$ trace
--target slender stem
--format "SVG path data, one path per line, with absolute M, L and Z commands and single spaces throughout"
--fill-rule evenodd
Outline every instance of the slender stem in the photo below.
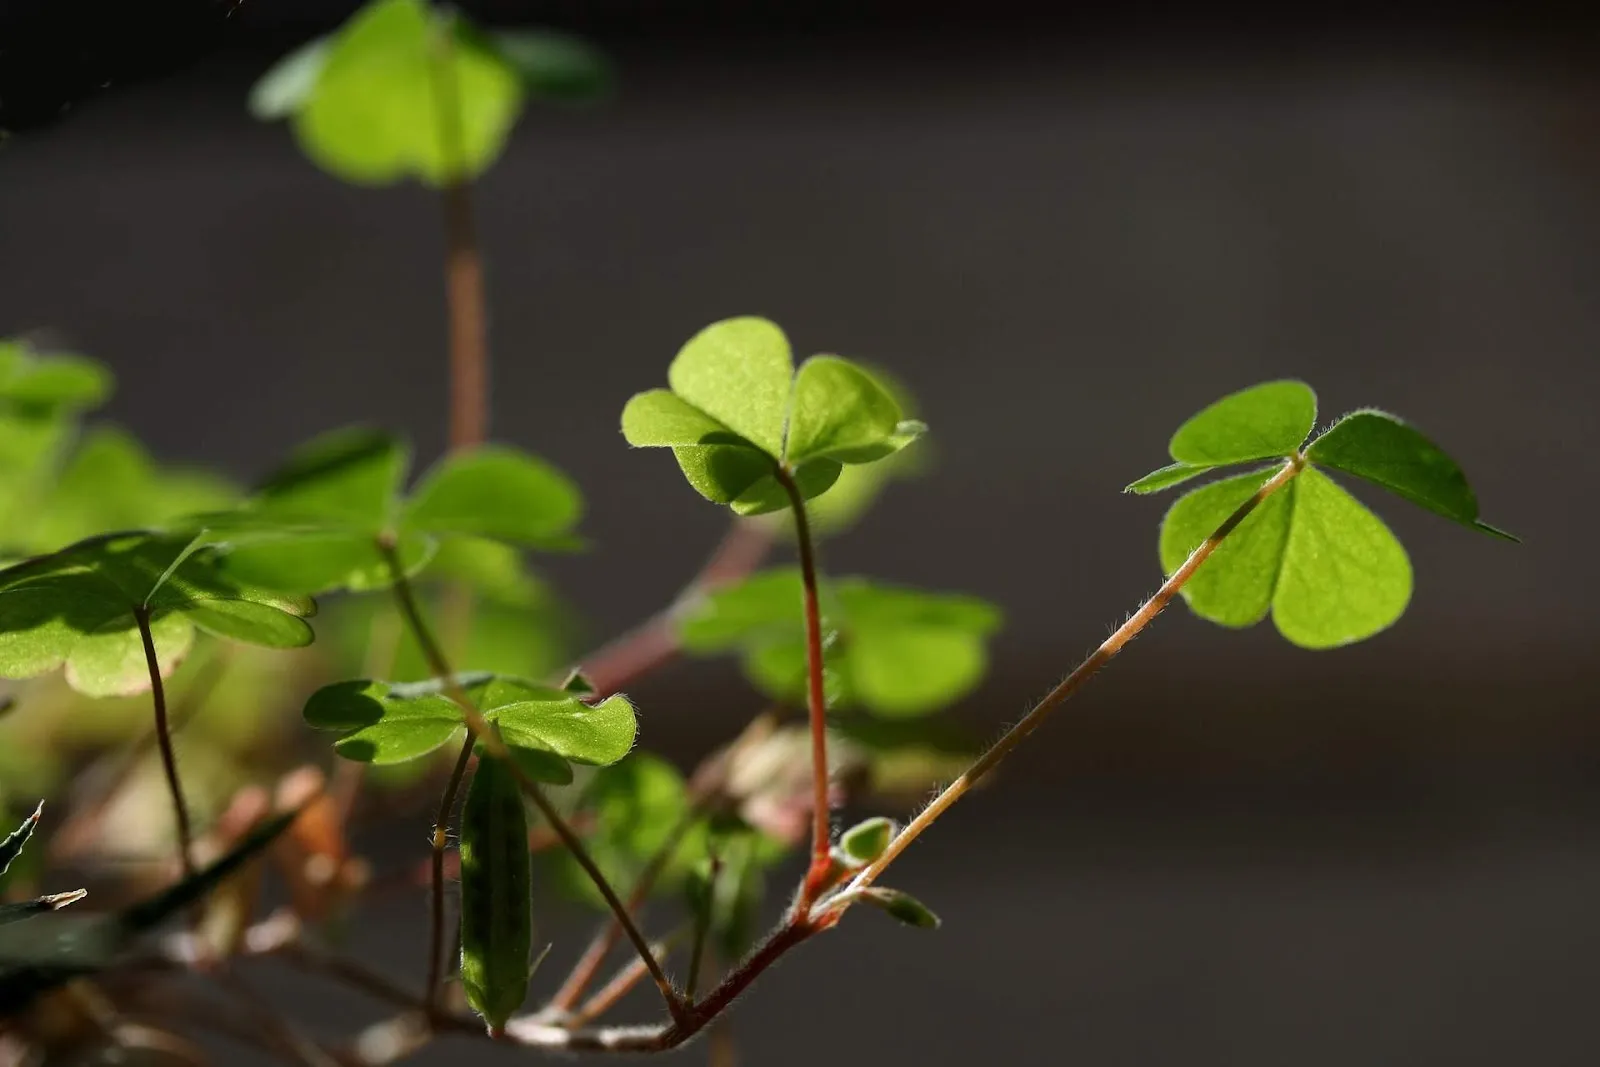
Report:
M 151 684 L 156 738 L 173 807 L 181 868 L 185 877 L 191 876 L 195 869 L 192 854 L 192 828 L 176 762 L 167 710 L 164 686 L 158 657 L 151 628 L 151 618 L 147 608 L 139 607 L 134 612 L 142 641 Z
M 441 192 L 446 242 L 445 281 L 449 320 L 450 381 L 450 445 L 453 450 L 473 447 L 483 442 L 487 436 L 489 363 L 486 306 L 482 260 L 478 243 L 469 179 L 462 174 L 463 153 L 459 95 L 454 62 L 453 20 L 446 18 L 438 29 L 433 67 L 440 150 L 448 175 Z
M 457 796 L 472 756 L 474 740 L 470 732 L 465 739 L 442 796 L 431 839 L 430 932 L 428 967 L 424 996 L 430 1012 L 437 1006 L 442 989 L 445 937 L 445 857 L 448 844 L 448 826 Z
M 820 611 L 814 552 L 804 500 L 790 473 L 780 466 L 776 476 L 789 497 L 794 518 L 802 578 L 806 636 L 808 713 L 810 729 L 813 782 L 813 814 L 812 857 L 800 900 L 802 914 L 822 891 L 830 866 L 831 830 L 826 728 L 826 705 Z
M 587 987 L 594 979 L 603 963 L 622 935 L 621 925 L 611 918 L 600 928 L 559 990 L 551 999 L 548 1007 L 562 1011 L 572 1010 Z M 627 900 L 626 907 L 630 915 L 639 912 L 660 875 L 674 854 L 698 812 L 698 806 L 693 806 L 676 824 L 661 847 L 650 858 L 636 880 Z
M 830 905 L 830 910 L 846 905 L 856 892 L 867 887 L 927 828 L 1009 754 L 1053 712 L 1116 655 L 1164 609 L 1224 539 L 1268 496 L 1285 486 L 1297 475 L 1304 462 L 1296 456 L 1246 500 L 1204 541 L 1143 605 L 1058 685 L 1041 700 L 910 822 L 875 861 L 861 871 Z
M 575 1028 L 588 1024 L 610 1010 L 649 972 L 641 959 L 636 957 L 625 965 L 607 982 L 581 1005 L 566 1023 Z M 652 954 L 658 958 L 665 959 L 677 941 L 681 940 L 683 934 L 681 930 L 652 944 Z
M 594 884 L 649 971 L 675 1019 L 683 1009 L 681 999 L 650 950 L 650 946 L 577 834 L 555 809 L 542 789 L 521 770 L 492 726 L 466 696 L 423 617 L 392 542 L 381 538 L 377 544 L 391 573 L 396 601 L 432 671 L 444 683 L 447 695 L 461 709 L 468 732 L 468 743 L 476 736 L 491 755 L 504 762 L 523 790 Z

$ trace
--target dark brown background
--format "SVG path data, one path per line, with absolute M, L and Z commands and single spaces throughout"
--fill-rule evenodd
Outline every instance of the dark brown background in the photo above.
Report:
M 588 488 L 595 553 L 549 567 L 603 637 L 660 605 L 706 553 L 724 522 L 655 454 L 629 454 L 615 430 L 625 397 L 660 380 L 676 346 L 712 318 L 758 312 L 783 322 L 801 351 L 832 350 L 883 363 L 917 388 L 937 441 L 938 467 L 825 549 L 829 569 L 984 594 L 1008 612 L 992 678 L 961 713 L 986 730 L 1018 715 L 1155 585 L 1154 531 L 1163 503 L 1118 495 L 1128 479 L 1160 463 L 1171 427 L 1218 393 L 1267 377 L 1298 374 L 1318 385 L 1326 415 L 1373 402 L 1407 415 L 1463 460 L 1492 519 L 1525 535 L 1521 549 L 1490 542 L 1389 500 L 1377 502 L 1417 561 L 1417 602 L 1396 629 L 1358 648 L 1316 655 L 1287 647 L 1269 629 L 1228 634 L 1175 610 L 908 858 L 896 879 L 945 915 L 941 933 L 917 937 L 863 915 L 768 976 L 734 1017 L 750 1064 L 810 1064 L 811 1018 L 827 1019 L 836 1064 L 1590 1064 L 1600 1037 L 1600 729 L 1596 719 L 1595 388 L 1600 382 L 1600 113 L 1590 26 L 1523 17 L 1308 16 L 1263 23 L 1242 12 L 1032 18 L 1021 5 L 499 4 L 494 9 L 593 31 L 619 58 L 622 93 L 598 111 L 532 111 L 480 193 L 495 311 L 496 433 L 559 461 Z M 295 441 L 340 422 L 374 419 L 410 432 L 428 457 L 444 438 L 437 211 L 423 191 L 346 189 L 302 161 L 285 130 L 252 124 L 242 98 L 271 57 L 326 23 L 337 4 L 250 2 L 224 23 L 203 3 L 153 6 L 162 23 L 154 69 L 107 5 L 88 4 L 69 34 L 27 5 L 8 6 L 1 115 L 26 129 L 0 149 L 0 332 L 46 327 L 114 365 L 123 383 L 110 411 L 166 455 L 258 474 Z M 675 667 L 640 687 L 645 742 L 690 759 L 731 728 L 752 703 L 727 665 Z M 373 949 L 409 974 L 421 903 L 388 912 Z M 320 996 L 306 1007 L 320 1023 L 348 1025 L 349 1002 Z M 112 64 L 116 86 L 49 117 Z M 393 844 L 421 847 L 424 816 Z M 569 954 L 577 931 L 551 929 Z

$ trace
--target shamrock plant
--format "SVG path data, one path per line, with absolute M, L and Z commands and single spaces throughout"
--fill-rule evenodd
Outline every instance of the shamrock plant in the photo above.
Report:
M 1357 410 L 1318 432 L 1316 397 L 1302 382 L 1273 381 L 1226 396 L 1184 423 L 1168 444 L 1173 462 L 1128 486 L 1145 495 L 1209 477 L 1168 509 L 1158 538 L 1163 585 L 1007 732 L 980 753 L 937 713 L 978 694 L 1001 611 L 977 597 L 825 572 L 820 541 L 864 516 L 887 478 L 926 469 L 927 429 L 890 375 L 832 354 L 795 361 L 785 332 L 764 317 L 731 317 L 701 329 L 666 364 L 666 386 L 616 398 L 627 445 L 669 449 L 692 489 L 732 513 L 730 533 L 680 595 L 641 625 L 587 655 L 571 655 L 570 611 L 526 554 L 576 549 L 583 502 L 577 486 L 546 459 L 491 441 L 487 319 L 470 183 L 495 162 L 528 100 L 593 96 L 607 81 L 603 60 L 559 34 L 490 32 L 423 0 L 374 0 L 337 31 L 292 54 L 259 81 L 249 105 L 260 118 L 287 120 L 303 153 L 334 177 L 365 186 L 411 180 L 438 191 L 445 222 L 449 450 L 415 479 L 404 440 L 373 427 L 336 431 L 308 443 L 252 490 L 156 460 L 124 431 L 83 421 L 111 391 L 110 371 L 82 357 L 0 342 L 0 677 L 15 680 L 0 718 L 0 803 L 20 802 L 19 767 L 84 745 L 60 723 L 90 720 L 149 690 L 153 727 L 118 750 L 92 753 L 53 851 L 88 866 L 115 843 L 132 905 L 100 916 L 57 911 L 83 894 L 40 895 L 20 865 L 5 873 L 13 902 L 0 905 L 0 1006 L 40 1052 L 127 1058 L 121 1011 L 147 1018 L 166 1047 L 189 1048 L 179 1030 L 224 1002 L 244 1013 L 243 1039 L 300 1063 L 391 1063 L 445 1032 L 474 1033 L 523 1048 L 570 1053 L 672 1050 L 707 1029 L 774 963 L 863 903 L 915 929 L 939 926 L 933 910 L 885 879 L 898 856 L 1179 596 L 1203 619 L 1242 628 L 1267 616 L 1294 645 L 1318 650 L 1369 638 L 1400 618 L 1412 593 L 1412 563 L 1387 526 L 1334 479 L 1369 482 L 1455 522 L 1494 535 L 1458 465 L 1417 430 L 1383 411 Z M 687 772 L 638 746 L 640 726 L 696 709 L 637 705 L 622 691 L 679 654 L 739 656 L 751 686 L 751 723 Z M 245 963 L 258 954 L 353 986 L 391 1009 L 348 1041 L 329 1045 L 240 989 Z M 427 903 L 415 981 L 400 980 L 329 946 L 380 892 L 414 892 Z M 601 910 L 601 924 L 566 975 L 542 989 L 535 886 L 545 885 Z M 374 874 L 351 840 L 354 820 L 374 812 L 411 820 L 419 794 L 432 812 L 430 849 L 414 866 Z M 206 727 L 239 713 L 241 697 L 292 713 L 241 758 L 209 744 Z M 761 926 L 766 889 L 797 850 L 809 860 L 775 927 Z M 610 1022 L 627 991 L 649 980 L 666 1015 L 642 1026 Z M 207 1011 L 161 1017 L 142 986 L 187 1004 L 198 978 L 215 977 Z M 885 806 L 939 789 L 929 804 L 835 828 L 840 805 Z M 0 869 L 10 865 L 38 823 L 38 810 L 0 844 Z M 65 793 L 65 776 L 34 768 L 27 787 Z M 787 537 L 796 564 L 760 568 Z M 600 977 L 621 945 L 630 956 L 608 980 Z M 263 896 L 269 864 L 288 892 Z

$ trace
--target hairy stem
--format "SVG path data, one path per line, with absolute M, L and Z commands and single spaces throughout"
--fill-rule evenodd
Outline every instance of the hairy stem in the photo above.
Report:
M 192 854 L 192 828 L 177 766 L 168 717 L 164 685 L 151 627 L 149 610 L 140 606 L 134 613 L 141 637 L 151 684 L 156 741 L 173 807 L 181 868 L 185 877 L 191 876 L 195 870 Z
M 831 829 L 826 728 L 826 705 L 820 611 L 814 550 L 803 498 L 790 473 L 780 466 L 776 476 L 789 497 L 794 518 L 802 576 L 806 639 L 808 715 L 810 728 L 813 786 L 812 860 L 802 889 L 800 908 L 802 915 L 822 892 L 830 869 Z
M 558 991 L 551 999 L 548 1007 L 562 1011 L 571 1011 L 590 983 L 594 980 L 605 960 L 622 935 L 621 925 L 613 919 L 607 921 L 596 934 Z M 636 914 L 644 904 L 657 880 L 673 856 L 698 811 L 692 808 L 676 824 L 661 847 L 649 859 L 636 880 L 625 905 L 629 915 Z
M 468 732 L 468 745 L 475 738 L 481 741 L 490 755 L 503 761 L 541 814 L 596 887 L 647 968 L 675 1019 L 683 1009 L 681 1000 L 628 911 L 571 826 L 557 812 L 540 786 L 522 771 L 494 729 L 464 693 L 421 612 L 392 541 L 380 538 L 378 543 L 391 575 L 396 601 L 432 671 L 444 683 L 447 695 L 461 709 Z
M 1007 756 L 1053 712 L 1116 655 L 1164 609 L 1224 539 L 1266 498 L 1292 481 L 1304 463 L 1297 455 L 1233 512 L 1131 616 L 1062 681 L 915 817 L 892 841 L 878 858 L 856 875 L 830 908 L 846 906 L 855 893 L 871 885 L 915 839 Z
M 458 793 L 472 757 L 474 740 L 470 732 L 465 739 L 442 795 L 431 838 L 430 933 L 427 979 L 424 989 L 424 999 L 430 1014 L 439 1002 L 445 965 L 444 951 L 446 935 L 445 902 L 445 857 L 449 839 L 448 827 Z

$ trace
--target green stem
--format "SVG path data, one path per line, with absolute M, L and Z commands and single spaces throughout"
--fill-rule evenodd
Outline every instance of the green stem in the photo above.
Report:
M 810 728 L 813 787 L 812 857 L 800 898 L 799 909 L 803 915 L 824 889 L 830 869 L 831 832 L 826 727 L 826 702 L 820 610 L 813 544 L 803 498 L 790 473 L 780 465 L 775 475 L 789 497 L 795 522 L 796 536 L 801 567 L 806 635 L 808 716 Z
M 152 631 L 150 614 L 147 608 L 141 607 L 133 611 L 141 637 L 150 678 L 154 710 L 155 734 L 173 807 L 181 870 L 186 878 L 193 875 L 195 870 L 192 854 L 192 828 L 177 766 L 168 717 L 164 685 Z
M 520 786 L 595 886 L 647 968 L 674 1018 L 678 1018 L 685 1006 L 628 911 L 575 832 L 555 809 L 542 789 L 522 771 L 495 730 L 465 694 L 422 615 L 391 538 L 379 538 L 378 545 L 390 572 L 396 601 L 433 673 L 441 680 L 450 699 L 460 708 L 468 731 L 468 744 L 476 737 L 491 756 L 504 762 Z
M 473 737 L 468 733 L 442 795 L 431 839 L 430 935 L 427 978 L 424 990 L 424 1000 L 430 1015 L 438 1005 L 442 989 L 445 937 L 445 857 L 448 844 L 448 826 L 455 802 L 470 762 L 474 745 Z
M 875 861 L 861 871 L 828 906 L 829 913 L 846 906 L 860 891 L 871 885 L 917 837 L 1006 757 L 1052 713 L 1114 657 L 1164 609 L 1224 539 L 1266 498 L 1292 481 L 1304 463 L 1297 455 L 1227 518 L 1120 627 L 983 754 L 910 822 Z

